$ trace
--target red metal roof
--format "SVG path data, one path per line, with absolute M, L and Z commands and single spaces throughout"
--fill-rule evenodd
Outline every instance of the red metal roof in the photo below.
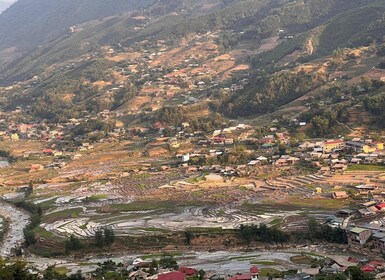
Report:
M 381 210 L 381 209 L 385 208 L 385 203 L 381 203 L 377 205 L 376 204 L 376 208 Z
M 375 267 L 368 265 L 364 265 L 366 266 L 362 266 L 361 269 L 363 272 L 373 272 L 377 269 Z
M 158 280 L 185 280 L 185 274 L 181 272 L 177 271 L 173 271 L 168 273 L 158 275 Z
M 184 267 L 180 267 L 178 271 L 185 274 L 185 275 L 190 276 L 194 275 L 197 271 L 196 269 L 192 268 Z
M 252 266 L 250 269 L 250 273 L 252 274 L 256 274 L 259 273 L 259 269 L 255 266 Z

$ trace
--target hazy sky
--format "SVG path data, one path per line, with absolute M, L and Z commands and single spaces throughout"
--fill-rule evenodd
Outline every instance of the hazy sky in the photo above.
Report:
M 1 13 L 7 8 L 9 8 L 7 7 L 18 0 L 0 0 L 0 13 Z

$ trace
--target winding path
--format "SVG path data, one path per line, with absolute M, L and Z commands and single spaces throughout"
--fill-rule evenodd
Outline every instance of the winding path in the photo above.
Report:
M 4 216 L 8 220 L 9 226 L 4 238 L 3 242 L 0 243 L 0 256 L 5 257 L 10 256 L 12 248 L 13 248 L 20 244 L 24 241 L 23 229 L 29 222 L 29 216 L 26 212 L 21 210 L 10 204 L 0 199 L 0 215 Z

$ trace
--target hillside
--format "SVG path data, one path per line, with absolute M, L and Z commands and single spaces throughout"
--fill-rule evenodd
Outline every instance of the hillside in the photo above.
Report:
M 344 48 L 359 52 L 360 48 L 369 46 L 370 50 L 363 53 L 366 60 L 374 59 L 376 50 L 383 42 L 385 33 L 384 22 L 385 3 L 381 1 L 351 0 L 309 0 L 305 1 L 265 0 L 250 0 L 140 1 L 116 1 L 107 7 L 105 2 L 93 2 L 92 9 L 86 8 L 91 4 L 85 0 L 75 3 L 68 0 L 59 3 L 51 2 L 40 16 L 35 16 L 47 0 L 31 1 L 21 0 L 0 17 L 0 35 L 12 22 L 16 25 L 15 32 L 0 38 L 0 59 L 13 54 L 9 47 L 16 46 L 22 50 L 27 45 L 31 50 L 1 65 L 0 84 L 10 85 L 17 81 L 19 86 L 1 95 L 1 104 L 7 111 L 28 104 L 32 109 L 32 116 L 57 121 L 90 113 L 127 108 L 136 112 L 132 117 L 138 122 L 152 122 L 158 118 L 157 111 L 167 106 L 179 106 L 193 103 L 207 114 L 216 113 L 229 117 L 256 117 L 277 112 L 286 106 L 298 105 L 297 101 L 325 87 L 332 87 L 331 79 L 348 61 L 342 62 L 334 57 Z M 30 25 L 15 24 L 21 17 L 32 20 Z M 359 79 L 365 72 L 355 74 L 354 79 Z M 22 9 L 32 4 L 28 12 Z M 192 99 L 186 98 L 190 94 L 195 95 Z M 77 25 L 71 32 L 69 26 Z
M 115 15 L 124 12 L 143 8 L 154 1 L 150 0 L 138 1 L 133 0 L 125 1 L 126 0 L 98 1 L 84 0 L 80 1 L 74 0 L 19 0 L 12 7 L 1 15 L 0 20 L 0 49 L 10 48 L 15 47 L 22 50 L 26 49 L 30 49 L 46 41 L 54 39 L 61 35 L 68 33 L 70 27 L 79 24 L 92 20 L 99 19 Z
M 1 13 L 11 6 L 12 3 L 7 1 L 0 1 L 0 13 Z

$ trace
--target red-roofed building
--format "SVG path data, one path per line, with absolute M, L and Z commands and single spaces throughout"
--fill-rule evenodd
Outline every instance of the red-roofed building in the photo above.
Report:
M 356 258 L 350 257 L 348 258 L 348 262 L 354 263 L 358 264 L 359 262 Z
M 366 266 L 362 266 L 361 269 L 363 272 L 370 273 L 374 272 L 376 269 L 376 268 L 370 265 L 364 265 Z
M 371 273 L 383 267 L 383 264 L 380 262 L 376 261 L 372 261 L 367 264 L 361 267 L 361 270 L 364 272 Z
M 177 271 L 172 271 L 172 272 L 161 274 L 159 274 L 157 279 L 160 280 L 184 280 L 186 279 L 186 275 L 184 273 Z
M 379 211 L 385 211 L 385 203 L 381 203 L 375 206 Z
M 254 266 L 250 268 L 250 273 L 253 274 L 259 274 L 259 269 L 255 266 Z
M 180 267 L 178 271 L 183 273 L 187 276 L 191 276 L 196 274 L 197 272 L 197 270 L 193 268 L 184 267 Z
M 255 266 L 254 266 L 250 268 L 250 273 L 244 274 L 236 275 L 228 279 L 231 280 L 258 280 L 259 273 L 259 269 Z

